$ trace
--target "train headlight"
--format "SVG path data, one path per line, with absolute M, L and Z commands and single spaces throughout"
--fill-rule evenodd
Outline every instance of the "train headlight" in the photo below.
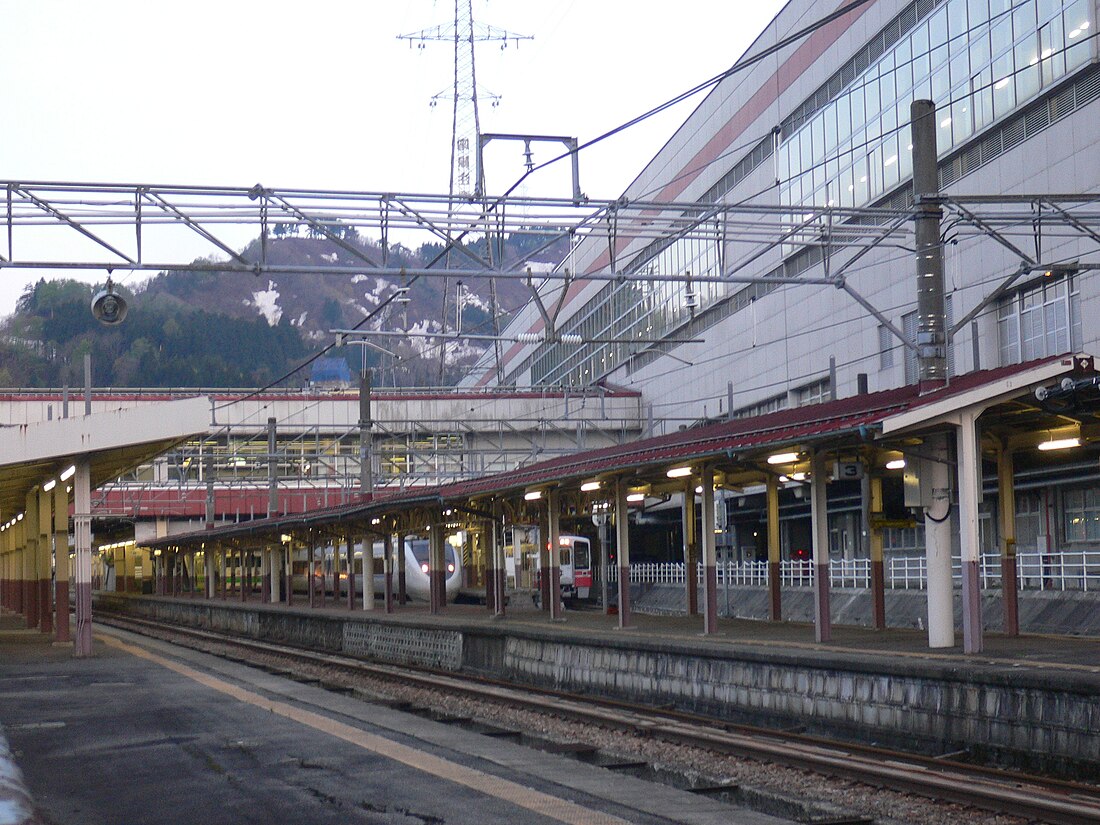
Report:
M 453 573 L 455 569 L 454 564 L 448 564 L 447 568 L 449 573 Z
M 429 571 L 429 566 L 426 562 L 421 564 L 421 569 L 423 573 L 427 574 Z

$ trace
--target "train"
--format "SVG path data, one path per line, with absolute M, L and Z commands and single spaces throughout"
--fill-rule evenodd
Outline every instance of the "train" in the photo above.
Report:
M 327 545 L 311 556 L 310 550 L 305 548 L 296 549 L 292 558 L 292 585 L 295 593 L 307 594 L 307 573 L 312 565 L 316 590 L 331 597 L 333 593 L 334 571 L 333 563 L 334 549 L 332 545 Z M 429 575 L 429 543 L 426 538 L 411 535 L 404 538 L 405 579 L 407 598 L 419 601 L 430 601 Z M 449 537 L 444 544 L 446 570 L 445 587 L 448 603 L 457 596 L 462 580 L 461 535 Z M 375 598 L 382 598 L 385 582 L 383 562 L 384 546 L 383 542 L 374 542 L 372 547 L 374 584 Z M 356 594 L 361 598 L 363 593 L 363 543 L 355 543 L 353 550 Z M 345 552 L 342 547 L 337 555 L 337 568 L 342 591 L 346 593 L 347 567 Z M 395 559 L 393 571 L 393 587 L 396 595 L 398 585 L 398 567 Z M 450 539 L 458 539 L 457 545 Z
M 594 574 L 590 539 L 575 535 L 561 535 L 559 538 L 560 596 L 563 602 L 583 602 L 592 600 L 596 595 L 593 588 Z M 531 558 L 535 568 L 533 583 L 533 598 L 537 606 L 541 607 L 542 596 L 541 583 L 542 572 L 537 552 Z

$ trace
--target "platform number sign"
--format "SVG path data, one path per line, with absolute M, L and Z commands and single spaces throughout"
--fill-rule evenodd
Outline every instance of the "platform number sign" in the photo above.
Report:
M 857 480 L 862 479 L 864 472 L 862 463 L 857 461 L 851 462 L 837 461 L 834 466 L 834 471 L 833 476 L 834 480 Z

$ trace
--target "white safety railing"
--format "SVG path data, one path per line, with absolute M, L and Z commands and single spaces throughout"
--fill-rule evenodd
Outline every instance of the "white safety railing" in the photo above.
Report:
M 1100 591 L 1100 551 L 1066 551 L 1058 553 L 1018 553 L 1017 558 L 1018 587 L 1025 590 Z M 891 557 L 884 562 L 884 582 L 887 589 L 925 589 L 927 585 L 927 564 L 925 556 Z M 719 585 L 766 587 L 769 581 L 769 566 L 766 561 L 720 562 L 716 570 Z M 871 584 L 871 563 L 869 559 L 839 559 L 829 561 L 830 588 L 869 588 Z M 682 585 L 686 583 L 686 569 L 684 563 L 642 563 L 631 565 L 631 583 Z M 780 582 L 783 587 L 811 587 L 816 577 L 812 561 L 785 560 L 780 563 Z M 979 561 L 980 584 L 984 588 L 1000 588 L 1002 574 L 1000 554 L 984 554 Z M 953 577 L 957 584 L 961 579 L 961 563 L 956 559 L 953 563 Z M 609 581 L 618 581 L 618 567 L 609 568 Z M 702 565 L 697 565 L 697 580 L 702 584 L 705 573 Z

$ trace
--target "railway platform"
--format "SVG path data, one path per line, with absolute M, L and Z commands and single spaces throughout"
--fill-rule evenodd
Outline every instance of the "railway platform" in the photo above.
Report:
M 95 610 L 118 612 L 396 662 L 493 675 L 519 682 L 601 693 L 720 713 L 730 718 L 890 744 L 906 737 L 934 754 L 967 750 L 1008 763 L 1095 777 L 1100 763 L 1100 653 L 1096 639 L 990 634 L 982 655 L 967 655 L 960 648 L 932 651 L 920 630 L 837 627 L 829 645 L 815 643 L 811 625 L 722 619 L 717 632 L 703 636 L 701 617 L 634 615 L 631 628 L 617 628 L 617 617 L 594 610 L 567 610 L 559 623 L 518 599 L 503 619 L 491 617 L 483 606 L 454 604 L 435 614 L 411 602 L 390 614 L 327 605 L 314 608 L 250 602 L 98 594 Z M 500 775 L 503 762 L 512 770 L 520 754 L 501 751 L 484 765 L 485 753 L 446 738 L 459 735 L 446 726 L 423 732 L 424 719 L 386 714 L 386 724 L 360 714 L 342 739 L 272 707 L 345 718 L 351 700 L 307 685 L 291 684 L 195 653 L 178 654 L 98 625 L 91 659 L 73 659 L 71 645 L 57 645 L 13 615 L 0 616 L 0 743 L 5 731 L 15 759 L 0 767 L 0 808 L 29 799 L 18 779 L 17 762 L 39 804 L 40 822 L 192 821 L 202 805 L 203 822 L 290 821 L 342 821 L 389 822 L 399 812 L 437 816 L 432 798 L 386 797 L 384 787 L 425 785 L 423 770 L 409 776 L 376 736 L 429 741 L 430 755 L 451 754 L 438 768 L 483 784 L 478 769 L 527 788 L 532 779 Z M 583 799 L 586 807 L 629 822 L 776 822 L 753 812 L 731 821 L 727 806 L 688 795 L 682 800 L 656 800 L 645 814 L 622 807 L 640 788 L 625 786 L 611 802 L 587 798 L 592 781 L 540 763 L 530 768 L 545 783 L 536 789 L 551 799 Z M 507 799 L 483 800 L 462 783 L 453 799 L 490 811 L 469 821 L 544 821 Z M 150 818 L 151 788 L 161 812 Z M 695 807 L 664 816 L 690 799 Z M 1029 748 L 1037 762 L 1017 758 Z M 565 813 L 545 821 L 571 821 Z M 357 776 L 354 794 L 346 778 Z
M 13 616 L 3 616 L 0 627 L 0 741 L 5 734 L 38 808 L 35 819 L 4 818 L 29 796 L 22 787 L 0 785 L 0 821 L 22 825 L 94 825 L 117 822 L 176 825 L 274 822 L 483 825 L 498 823 L 625 825 L 671 825 L 675 823 L 762 825 L 788 825 L 794 820 L 731 806 L 725 802 L 498 739 L 200 653 L 101 626 L 95 632 L 92 657 L 75 659 L 70 648 L 51 645 L 47 636 L 19 628 Z
M 332 604 L 314 608 L 224 600 L 101 595 L 97 599 L 97 608 L 388 662 L 489 676 L 521 684 L 609 696 L 715 715 L 733 722 L 802 729 L 830 737 L 919 749 L 933 755 L 964 752 L 995 763 L 1077 776 L 1100 773 L 1100 643 L 1092 638 L 989 634 L 983 653 L 967 654 L 960 647 L 932 650 L 920 630 L 836 626 L 829 644 L 815 642 L 811 624 L 721 619 L 715 633 L 703 634 L 703 617 L 633 614 L 630 628 L 618 628 L 618 617 L 593 610 L 567 610 L 559 622 L 519 601 L 508 608 L 505 618 L 493 618 L 483 606 L 454 604 L 435 614 L 415 603 L 396 608 L 395 612 L 351 610 Z

